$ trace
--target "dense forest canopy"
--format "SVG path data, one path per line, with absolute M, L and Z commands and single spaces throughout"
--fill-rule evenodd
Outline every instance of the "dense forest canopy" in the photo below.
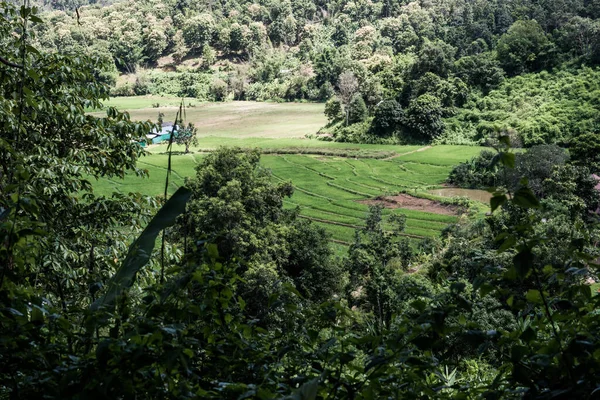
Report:
M 250 398 L 333 399 L 410 398 L 471 399 L 592 399 L 600 391 L 600 299 L 589 284 L 598 278 L 600 192 L 596 175 L 600 162 L 593 110 L 599 103 L 586 89 L 595 89 L 597 41 L 589 39 L 600 9 L 599 2 L 461 2 L 439 0 L 419 3 L 375 2 L 315 3 L 308 1 L 254 3 L 126 2 L 39 15 L 37 9 L 0 2 L 0 292 L 0 399 Z M 251 90 L 280 90 L 284 99 L 291 87 L 299 90 L 289 99 L 332 97 L 325 110 L 342 135 L 369 135 L 373 131 L 437 139 L 468 121 L 478 133 L 477 117 L 489 130 L 483 136 L 495 149 L 454 168 L 448 182 L 465 187 L 493 187 L 489 214 L 481 218 L 461 218 L 440 237 L 414 244 L 405 236 L 406 216 L 385 214 L 374 204 L 344 257 L 334 257 L 324 230 L 282 205 L 295 191 L 292 183 L 279 180 L 260 164 L 261 151 L 223 147 L 205 156 L 182 187 L 171 196 L 153 198 L 136 194 L 101 197 L 92 191 L 95 179 L 147 174 L 137 163 L 145 153 L 139 143 L 154 126 L 109 107 L 103 117 L 88 114 L 109 96 L 116 68 L 129 72 L 174 53 L 184 59 L 194 53 L 213 62 L 186 70 L 138 77 L 134 90 L 150 90 L 161 82 L 167 87 L 207 89 L 222 96 L 248 97 Z M 536 111 L 502 107 L 535 98 L 539 107 L 561 121 L 547 124 L 554 134 L 536 130 Z M 510 145 L 520 140 L 530 148 L 514 153 Z M 71 10 L 80 4 L 53 3 L 53 7 Z M 570 151 L 549 142 L 570 142 Z M 509 128 L 491 126 L 509 119 Z
M 514 131 L 514 144 L 528 145 L 558 143 L 566 146 L 577 135 L 598 131 L 599 100 L 598 77 L 595 68 L 600 62 L 600 6 L 596 0 L 561 0 L 467 1 L 463 0 L 407 1 L 318 1 L 314 0 L 224 1 L 195 2 L 151 0 L 116 2 L 112 5 L 51 2 L 43 6 L 51 11 L 43 16 L 47 23 L 38 27 L 37 44 L 45 50 L 100 56 L 111 65 L 101 74 L 104 81 L 114 86 L 113 95 L 152 94 L 184 96 L 216 101 L 231 99 L 290 101 L 306 100 L 340 102 L 329 109 L 343 108 L 344 113 L 329 112 L 330 124 L 322 130 L 325 136 L 340 141 L 367 142 L 428 142 L 455 144 L 481 144 L 497 131 Z

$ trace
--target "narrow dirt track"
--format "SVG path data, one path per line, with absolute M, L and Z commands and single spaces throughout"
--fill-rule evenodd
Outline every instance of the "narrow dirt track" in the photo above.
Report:
M 430 145 L 429 145 L 422 148 L 417 149 L 409 152 L 398 154 L 385 158 L 381 159 L 384 161 L 387 161 L 393 159 L 411 154 L 418 152 L 421 152 L 429 149 L 433 147 Z

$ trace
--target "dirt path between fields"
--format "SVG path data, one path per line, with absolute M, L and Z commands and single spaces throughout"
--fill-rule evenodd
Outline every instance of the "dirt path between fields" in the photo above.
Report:
M 382 159 L 383 161 L 387 161 L 393 159 L 411 154 L 418 152 L 421 152 L 429 149 L 433 147 L 430 145 L 411 151 L 399 154 L 396 154 L 392 156 Z

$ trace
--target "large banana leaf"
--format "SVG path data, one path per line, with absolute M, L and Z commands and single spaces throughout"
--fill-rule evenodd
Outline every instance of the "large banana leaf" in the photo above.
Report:
M 185 211 L 185 207 L 191 195 L 191 191 L 187 188 L 181 187 L 175 193 L 161 208 L 134 243 L 130 246 L 128 254 L 119 269 L 109 281 L 107 285 L 108 288 L 105 294 L 91 305 L 91 310 L 94 311 L 105 307 L 111 305 L 114 301 L 122 292 L 133 284 L 136 275 L 148 262 L 154 248 L 157 237 L 161 231 L 171 226 L 175 223 L 177 217 Z

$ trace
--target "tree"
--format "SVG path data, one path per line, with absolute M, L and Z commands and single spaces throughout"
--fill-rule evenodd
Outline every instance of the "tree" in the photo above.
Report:
M 600 174 L 600 134 L 596 133 L 587 133 L 576 137 L 570 142 L 569 151 L 570 159 L 574 164 L 582 166 L 587 166 L 593 173 Z
M 133 73 L 143 58 L 144 47 L 142 40 L 142 29 L 141 25 L 137 20 L 130 18 L 131 19 L 121 20 L 112 33 L 110 40 L 110 49 L 118 68 L 122 71 Z
M 339 78 L 341 73 L 337 58 L 337 54 L 335 48 L 327 47 L 321 51 L 316 53 L 313 61 L 315 72 L 315 78 L 316 84 L 320 86 L 328 82 L 333 85 L 335 85 L 339 82 Z
M 180 126 L 175 130 L 173 139 L 177 145 L 185 145 L 185 154 L 189 153 L 189 146 L 195 146 L 198 144 L 197 135 L 197 129 L 192 123 L 188 123 L 187 127 L 183 127 L 182 121 L 180 119 Z
M 227 98 L 228 92 L 228 86 L 226 82 L 216 76 L 210 83 L 210 92 L 212 96 L 215 101 L 223 101 Z
M 504 79 L 504 73 L 498 60 L 493 58 L 491 53 L 482 53 L 477 55 L 463 57 L 456 61 L 454 65 L 455 74 L 465 82 L 471 86 L 478 86 L 485 94 L 497 87 Z
M 211 66 L 215 63 L 216 59 L 216 53 L 214 49 L 210 46 L 209 47 L 208 45 L 203 47 L 202 52 L 202 61 L 201 65 L 205 70 L 209 70 Z
M 161 26 L 157 26 L 157 21 L 153 19 L 149 21 L 149 26 L 143 29 L 143 33 L 144 55 L 146 60 L 151 63 L 156 62 L 162 55 L 167 46 L 167 37 L 164 30 Z
M 247 48 L 249 44 L 249 37 L 251 33 L 248 28 L 237 23 L 230 25 L 228 39 L 226 47 L 229 51 L 238 52 Z
M 175 62 L 181 62 L 188 53 L 190 49 L 186 45 L 183 32 L 181 30 L 177 30 L 173 38 L 173 51 L 172 55 Z
M 269 297 L 280 290 L 281 280 L 291 282 L 308 297 L 317 301 L 326 300 L 336 289 L 335 280 L 339 278 L 339 266 L 329 264 L 330 251 L 325 231 L 310 224 L 298 221 L 296 212 L 285 210 L 282 202 L 293 194 L 292 184 L 286 182 L 274 184 L 270 172 L 259 165 L 260 157 L 258 150 L 246 151 L 234 148 L 220 148 L 203 159 L 196 169 L 196 177 L 186 182 L 193 194 L 188 206 L 186 218 L 181 221 L 178 232 L 181 238 L 190 238 L 194 244 L 204 239 L 216 245 L 220 257 L 225 260 L 243 259 L 247 266 L 239 271 L 249 281 L 241 287 L 250 311 L 266 319 L 270 313 L 267 306 Z M 195 253 L 193 246 L 189 251 Z
M 362 122 L 368 117 L 368 111 L 365 102 L 360 94 L 356 94 L 352 99 L 349 105 L 349 110 L 347 114 L 347 120 L 349 124 L 352 124 Z
M 338 83 L 339 96 L 344 106 L 345 113 L 346 117 L 346 125 L 348 125 L 349 121 L 350 105 L 355 95 L 359 88 L 359 83 L 356 77 L 353 72 L 349 71 L 345 71 L 339 76 Z
M 207 13 L 197 15 L 186 20 L 183 26 L 183 36 L 187 46 L 194 50 L 201 50 L 206 45 L 210 44 L 216 31 L 216 24 L 212 15 Z
M 578 16 L 575 16 L 557 30 L 557 44 L 561 47 L 563 52 L 572 54 L 581 57 L 589 62 L 596 64 L 600 62 L 600 21 Z
M 551 176 L 553 171 L 556 166 L 564 165 L 569 157 L 565 150 L 556 145 L 537 145 L 530 148 L 524 153 L 519 153 L 515 158 L 515 168 L 500 173 L 502 185 L 514 191 L 518 189 L 521 185 L 520 180 L 524 177 L 528 179 L 528 187 L 540 197 L 544 197 L 543 187 L 543 182 Z
M 407 268 L 412 257 L 412 253 L 408 240 L 400 237 L 405 227 L 406 215 L 392 215 L 388 221 L 394 228 L 390 231 L 384 230 L 381 206 L 370 206 L 365 228 L 356 231 L 354 242 L 348 251 L 348 258 L 350 273 L 350 289 L 356 292 L 350 299 L 354 304 L 361 304 L 361 300 L 366 301 L 362 306 L 372 311 L 376 316 L 378 328 L 383 329 L 389 326 L 392 316 L 398 309 L 402 299 L 400 297 L 396 287 L 401 279 L 402 270 Z M 364 290 L 365 294 L 358 294 Z
M 537 71 L 548 65 L 552 45 L 539 25 L 535 20 L 518 20 L 509 29 L 507 33 L 501 36 L 496 49 L 499 62 L 509 75 L 516 75 L 525 72 Z
M 374 114 L 374 118 L 371 127 L 372 131 L 379 136 L 388 136 L 394 132 L 398 128 L 399 128 L 403 120 L 404 113 L 399 103 L 394 99 L 389 99 L 381 102 L 375 107 Z
M 429 94 L 424 94 L 410 102 L 409 106 L 406 110 L 404 124 L 409 130 L 413 134 L 418 138 L 424 140 L 430 140 L 440 135 L 444 129 L 444 123 L 442 119 L 443 111 L 440 100 L 436 97 Z
M 337 121 L 345 117 L 342 110 L 342 103 L 338 98 L 334 97 L 327 101 L 325 105 L 325 109 L 324 113 L 330 123 Z
M 447 77 L 451 70 L 454 62 L 454 58 L 456 51 L 454 47 L 439 39 L 435 41 L 426 40 L 419 52 L 417 60 L 414 66 L 414 74 L 418 76 L 430 72 L 438 75 L 442 77 Z
M 85 314 L 100 288 L 115 271 L 115 258 L 125 257 L 128 245 L 147 218 L 154 201 L 136 194 L 107 197 L 95 195 L 90 181 L 105 178 L 117 179 L 127 174 L 146 175 L 135 165 L 144 152 L 138 143 L 152 128 L 151 122 L 131 122 L 129 115 L 109 106 L 105 116 L 92 116 L 86 110 L 102 108 L 102 101 L 108 98 L 109 87 L 95 79 L 99 71 L 106 68 L 102 60 L 82 54 L 72 56 L 39 51 L 32 46 L 31 32 L 41 20 L 36 14 L 36 9 L 24 6 L 18 10 L 12 5 L 1 2 L 0 33 L 6 49 L 1 58 L 2 82 L 0 89 L 0 120 L 5 129 L 0 130 L 0 306 L 3 321 L 0 327 L 0 357 L 2 361 L 0 396 L 31 397 L 47 396 L 59 398 L 69 384 L 58 383 L 65 373 L 46 368 L 43 361 L 69 354 L 74 357 L 75 349 L 84 349 Z M 15 316 L 23 316 L 34 309 L 35 317 L 11 318 L 3 311 L 8 308 L 18 310 Z M 55 322 L 61 325 L 61 333 L 57 334 Z

